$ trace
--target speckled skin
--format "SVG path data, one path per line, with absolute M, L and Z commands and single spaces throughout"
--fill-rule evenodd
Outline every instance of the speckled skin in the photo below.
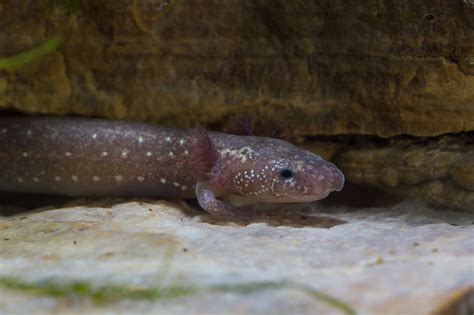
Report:
M 213 214 L 228 219 L 241 219 L 247 216 L 216 198 L 228 195 L 235 195 L 259 201 L 272 202 L 305 202 L 323 198 L 332 191 L 342 189 L 345 177 L 334 165 L 307 151 L 302 150 L 284 141 L 271 138 L 200 132 L 131 122 L 98 119 L 45 117 L 0 117 L 0 160 L 3 170 L 0 174 L 0 190 L 6 191 L 69 195 L 74 196 L 139 196 L 173 198 L 197 198 L 203 208 Z M 282 177 L 282 170 L 291 170 L 291 178 Z

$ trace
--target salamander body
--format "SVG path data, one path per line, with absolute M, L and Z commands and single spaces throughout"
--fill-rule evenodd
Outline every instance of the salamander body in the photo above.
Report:
M 10 117 L 0 118 L 0 160 L 3 170 L 0 174 L 0 190 L 7 191 L 80 196 L 139 196 L 169 198 L 197 198 L 201 206 L 210 213 L 228 219 L 241 219 L 249 216 L 218 199 L 225 196 L 234 195 L 257 201 L 270 202 L 308 202 L 326 197 L 330 192 L 342 190 L 345 177 L 337 167 L 316 155 L 279 139 L 250 136 L 240 136 L 214 132 L 208 133 L 202 129 L 178 129 L 133 122 L 100 119 L 33 116 L 35 117 Z

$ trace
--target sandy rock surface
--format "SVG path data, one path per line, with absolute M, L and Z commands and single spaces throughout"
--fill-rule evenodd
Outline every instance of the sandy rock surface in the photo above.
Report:
M 450 314 L 451 310 L 463 315 L 473 310 L 474 258 L 474 215 L 436 210 L 411 201 L 395 202 L 384 207 L 356 208 L 328 202 L 302 206 L 288 206 L 260 211 L 262 217 L 254 223 L 246 225 L 217 221 L 208 215 L 180 204 L 150 200 L 136 201 L 109 200 L 105 201 L 76 200 L 57 209 L 52 207 L 0 218 L 0 313 L 60 313 L 65 311 L 107 313 L 111 311 L 150 313 L 163 312 L 174 314 L 202 313 L 265 314 L 351 314 L 351 310 L 360 314 Z M 196 290 L 188 294 L 175 293 L 167 296 L 150 295 L 149 288 L 173 288 L 192 287 Z M 109 297 L 99 297 L 94 289 L 112 292 Z M 78 282 L 83 286 L 72 290 L 70 285 Z

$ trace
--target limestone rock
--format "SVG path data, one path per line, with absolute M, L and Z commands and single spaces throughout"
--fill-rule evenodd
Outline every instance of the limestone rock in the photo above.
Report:
M 78 200 L 59 208 L 47 208 L 10 217 L 0 217 L 0 313 L 92 313 L 103 314 L 113 312 L 188 314 L 192 310 L 197 313 L 269 314 L 350 314 L 350 309 L 362 314 L 469 314 L 474 308 L 472 304 L 474 276 L 474 232 L 472 214 L 438 211 L 413 202 L 396 203 L 382 207 L 356 208 L 332 202 L 272 209 L 259 209 L 261 220 L 245 226 L 217 221 L 202 212 L 183 210 L 172 203 L 144 201 L 131 202 Z M 203 290 L 184 295 L 155 298 L 151 294 L 140 296 L 137 291 L 158 286 L 184 285 L 202 288 L 220 285 L 220 290 L 209 292 Z M 331 296 L 346 306 L 346 311 L 295 287 L 260 286 L 256 283 L 283 283 L 297 283 Z M 121 298 L 95 303 L 89 294 L 95 288 L 108 288 L 107 292 Z M 52 291 L 44 291 L 52 280 L 55 284 Z M 67 283 L 76 283 L 75 290 Z M 454 309 L 457 313 L 445 313 Z M 184 291 L 175 290 L 174 295 Z
M 444 136 L 435 138 L 417 139 L 407 137 L 390 139 L 376 143 L 362 139 L 351 144 L 344 144 L 334 149 L 334 145 L 329 146 L 322 142 L 313 143 L 311 149 L 316 150 L 326 147 L 333 147 L 332 151 L 322 150 L 328 158 L 333 159 L 346 175 L 348 182 L 381 187 L 391 191 L 407 193 L 433 202 L 441 206 L 474 212 L 474 145 L 471 135 L 458 135 L 456 136 Z
M 474 9 L 470 1 L 433 2 L 429 1 L 381 1 L 370 3 L 362 1 L 287 1 L 281 0 L 237 1 L 196 0 L 188 1 L 161 0 L 49 1 L 0 0 L 0 57 L 8 57 L 38 45 L 51 36 L 63 37 L 63 44 L 58 51 L 12 71 L 0 71 L 0 108 L 16 109 L 23 112 L 89 115 L 152 121 L 167 124 L 188 126 L 199 120 L 225 127 L 228 115 L 243 112 L 256 117 L 262 126 L 270 121 L 279 126 L 291 128 L 299 135 L 370 134 L 384 137 L 402 134 L 429 136 L 474 129 L 474 43 Z

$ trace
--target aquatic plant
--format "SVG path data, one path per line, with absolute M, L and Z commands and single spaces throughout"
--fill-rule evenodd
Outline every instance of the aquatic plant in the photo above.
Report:
M 57 298 L 87 298 L 98 304 L 104 304 L 123 299 L 140 300 L 155 300 L 177 298 L 208 293 L 226 293 L 247 294 L 264 290 L 291 289 L 302 290 L 310 296 L 323 302 L 338 310 L 343 314 L 348 315 L 352 315 L 356 314 L 355 310 L 345 303 L 321 291 L 315 290 L 303 285 L 289 282 L 255 282 L 202 286 L 173 284 L 173 285 L 145 287 L 111 284 L 96 286 L 86 281 L 78 281 L 66 282 L 56 279 L 52 279 L 36 282 L 30 282 L 14 277 L 0 277 L 0 287 L 32 294 L 56 297 Z
M 53 52 L 57 50 L 61 44 L 61 40 L 57 38 L 50 38 L 40 45 L 31 49 L 9 57 L 0 58 L 0 70 L 11 70 L 19 68 L 30 62 L 34 61 L 42 56 Z

